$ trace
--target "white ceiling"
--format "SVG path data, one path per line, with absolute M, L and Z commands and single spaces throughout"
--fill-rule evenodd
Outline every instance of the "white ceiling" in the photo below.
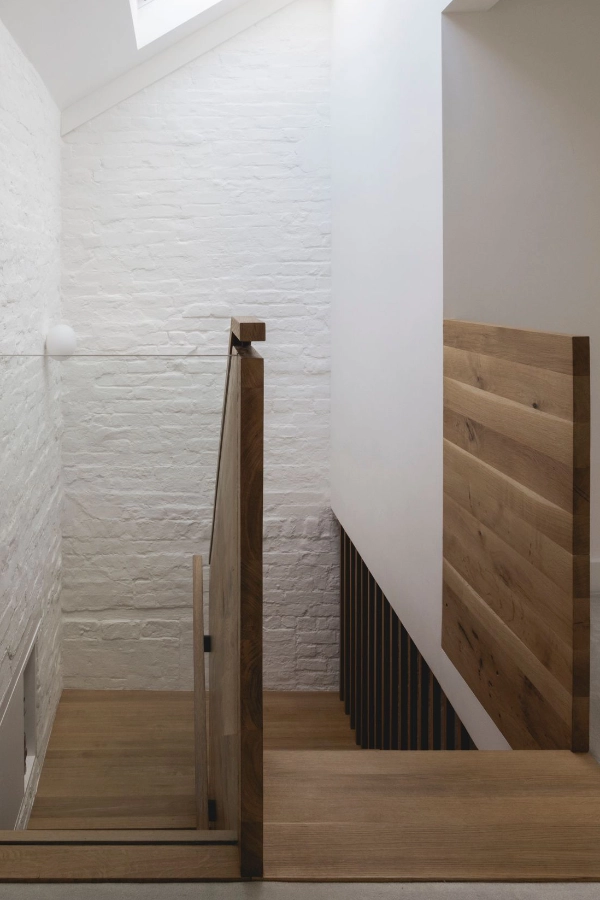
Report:
M 42 77 L 63 114 L 62 132 L 65 133 L 245 29 L 294 0 L 218 0 L 206 10 L 138 50 L 131 9 L 133 4 L 137 8 L 137 0 L 0 0 L 0 18 Z M 446 12 L 487 10 L 499 0 L 451 0 Z M 176 0 L 180 4 L 191 6 L 201 0 Z M 148 13 L 155 4 L 148 3 Z
M 0 18 L 43 78 L 59 108 L 64 109 L 110 82 L 232 10 L 244 4 L 245 0 L 220 0 L 204 12 L 138 51 L 129 0 L 0 0 Z

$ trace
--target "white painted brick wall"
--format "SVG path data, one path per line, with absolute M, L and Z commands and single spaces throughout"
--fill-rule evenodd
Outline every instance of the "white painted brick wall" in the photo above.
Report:
M 331 688 L 337 684 L 337 540 L 328 501 L 330 244 L 329 100 L 330 0 L 299 1 L 66 136 L 64 150 L 63 288 L 65 317 L 79 331 L 82 351 L 128 353 L 225 352 L 230 315 L 255 314 L 266 319 L 265 649 L 267 686 L 292 689 Z M 177 375 L 143 362 L 106 361 L 88 365 L 77 360 L 65 366 L 65 471 L 67 498 L 64 545 L 65 674 L 68 685 L 96 687 L 190 688 L 191 554 L 199 551 L 207 555 L 224 375 L 221 361 L 206 361 Z
M 0 518 L 0 698 L 4 696 L 25 650 L 24 642 L 34 623 L 41 618 L 38 652 L 37 706 L 40 758 L 44 754 L 61 688 L 60 671 L 60 567 L 61 545 L 60 508 L 60 381 L 58 364 L 46 364 L 42 358 L 0 358 L 0 483 L 2 487 L 2 514 Z M 40 79 L 0 21 L 0 354 L 42 353 L 47 326 L 60 318 L 60 132 L 59 113 Z M 25 811 L 32 800 L 40 767 L 32 773 Z
M 226 357 L 164 359 L 156 358 L 72 360 L 64 364 L 64 403 L 66 422 L 63 450 L 67 499 L 64 527 L 65 546 L 62 604 L 66 619 L 64 633 L 66 683 L 83 687 L 174 689 L 191 686 L 191 639 L 192 555 L 200 550 L 206 554 L 209 542 Z

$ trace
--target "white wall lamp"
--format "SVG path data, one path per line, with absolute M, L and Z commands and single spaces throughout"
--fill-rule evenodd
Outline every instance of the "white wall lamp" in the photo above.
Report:
M 65 324 L 59 324 L 52 327 L 49 331 L 46 338 L 46 352 L 48 356 L 57 359 L 66 359 L 74 354 L 77 346 L 77 336 L 73 328 Z

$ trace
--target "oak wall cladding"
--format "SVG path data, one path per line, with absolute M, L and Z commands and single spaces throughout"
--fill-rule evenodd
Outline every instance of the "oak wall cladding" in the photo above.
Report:
M 587 749 L 589 724 L 589 629 L 590 409 L 589 338 L 446 320 L 444 327 L 444 594 L 442 646 L 514 749 Z

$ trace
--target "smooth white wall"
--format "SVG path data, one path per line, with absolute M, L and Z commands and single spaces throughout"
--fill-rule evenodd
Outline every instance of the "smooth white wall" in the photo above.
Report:
M 592 382 L 593 414 L 593 495 L 596 500 L 600 486 L 600 355 L 596 346 L 600 339 L 600 63 L 596 42 L 600 29 L 600 7 L 595 0 L 504 0 L 488 13 L 445 17 L 444 23 L 445 155 L 445 314 L 508 325 L 591 335 L 592 343 Z M 600 502 L 592 505 L 592 557 L 600 558 Z
M 434 672 L 479 748 L 507 747 L 505 741 L 441 649 L 442 579 L 442 167 L 441 10 L 447 4 L 436 0 L 334 0 L 333 121 L 332 503 L 333 509 Z
M 266 358 L 265 523 L 265 681 L 269 687 L 308 689 L 336 687 L 338 650 L 337 541 L 329 504 L 330 163 L 329 159 L 330 7 L 328 0 L 299 0 L 67 135 L 64 150 L 64 314 L 79 333 L 83 352 L 226 353 L 230 315 L 251 313 L 267 320 L 267 343 L 260 348 Z M 67 489 L 64 566 L 65 676 L 71 687 L 189 688 L 191 684 L 191 554 L 208 552 L 225 366 L 215 361 L 170 374 L 153 372 L 146 363 L 107 362 L 65 364 L 65 473 Z
M 62 492 L 60 478 L 60 366 L 38 357 L 6 358 L 1 354 L 42 354 L 47 327 L 60 319 L 60 131 L 59 112 L 38 75 L 0 21 L 0 483 L 2 487 L 2 513 L 0 517 L 0 719 L 10 688 L 17 678 L 36 624 L 41 621 L 38 643 L 37 708 L 39 758 L 22 809 L 21 826 L 28 815 L 61 688 L 60 663 L 60 610 L 59 601 L 61 545 L 60 509 Z M 23 778 L 23 733 L 13 735 L 20 753 L 14 778 Z M 19 708 L 12 706 L 14 722 L 22 721 L 22 700 Z M 8 765 L 10 755 L 3 751 L 0 766 Z
M 591 335 L 592 344 L 592 558 L 600 558 L 600 59 L 597 43 L 600 32 L 600 6 L 596 0 L 504 0 L 488 13 L 445 17 L 444 23 L 445 221 L 445 312 L 447 316 L 520 327 Z M 600 610 L 596 598 L 593 619 L 593 693 L 592 744 L 600 755 Z

